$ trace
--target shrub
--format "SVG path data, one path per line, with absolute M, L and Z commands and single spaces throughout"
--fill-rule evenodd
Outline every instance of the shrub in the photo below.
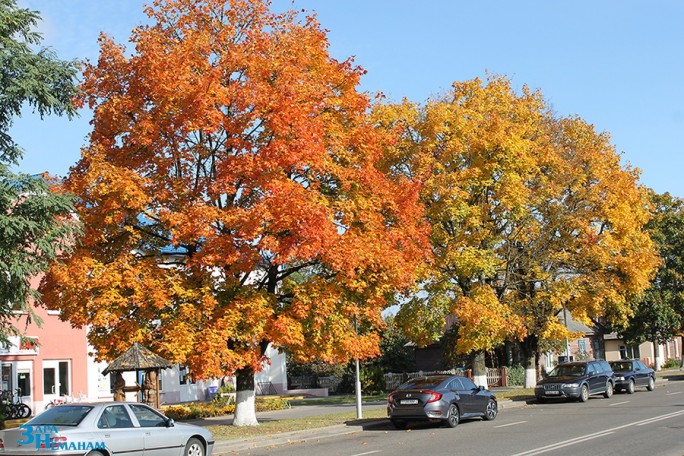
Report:
M 185 420 L 230 415 L 235 413 L 235 404 L 231 403 L 222 405 L 214 401 L 209 402 L 196 402 L 177 405 L 171 405 L 163 407 L 163 413 L 170 418 L 180 421 Z M 280 410 L 288 407 L 289 404 L 286 398 L 278 397 L 271 397 L 267 398 L 257 398 L 255 405 L 257 411 L 265 411 Z
M 257 398 L 256 404 L 256 411 L 266 411 L 281 410 L 289 407 L 289 403 L 287 399 L 282 397 L 271 397 L 267 398 Z
M 663 364 L 662 368 L 676 368 L 680 367 L 680 360 L 678 359 L 670 358 L 672 359 L 667 359 Z
M 236 391 L 235 387 L 231 384 L 225 384 L 221 386 L 220 386 L 218 390 L 218 394 L 227 393 L 235 393 Z
M 521 365 L 516 365 L 507 369 L 508 385 L 511 386 L 523 386 L 525 377 L 525 368 Z

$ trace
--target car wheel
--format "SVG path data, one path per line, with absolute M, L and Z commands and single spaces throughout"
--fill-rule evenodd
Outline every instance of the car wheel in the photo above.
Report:
M 406 428 L 407 424 L 407 422 L 406 421 L 396 420 L 391 420 L 391 422 L 395 429 L 402 430 Z
M 647 390 L 649 391 L 653 391 L 655 388 L 655 382 L 653 378 L 651 377 L 649 377 L 648 385 L 647 386 Z
M 609 380 L 606 385 L 606 389 L 604 393 L 604 397 L 607 398 L 608 398 L 612 397 L 613 393 L 613 385 Z
M 498 413 L 498 406 L 496 401 L 492 399 L 490 399 L 487 404 L 487 407 L 485 413 L 483 417 L 486 420 L 490 421 L 495 419 Z
M 460 416 L 458 408 L 455 404 L 451 404 L 448 410 L 447 417 L 445 423 L 448 427 L 453 428 L 458 425 L 460 420 Z
M 536 399 L 538 403 L 544 403 L 546 402 L 546 398 L 544 397 L 537 397 Z
M 589 390 L 587 385 L 582 385 L 580 394 L 579 399 L 580 402 L 586 402 L 589 398 Z
M 635 390 L 635 383 L 633 379 L 630 379 L 627 386 L 625 390 L 627 394 L 633 394 Z
M 89 456 L 104 456 L 104 454 L 102 452 L 98 451 L 94 450 L 96 451 L 91 451 L 86 455 Z
M 185 446 L 185 450 L 184 455 L 187 456 L 205 456 L 205 452 L 203 444 L 198 439 L 194 438 L 190 438 Z

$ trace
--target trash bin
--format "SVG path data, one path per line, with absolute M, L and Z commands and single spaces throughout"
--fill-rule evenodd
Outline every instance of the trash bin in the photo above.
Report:
M 213 399 L 218 392 L 219 387 L 217 386 L 209 386 L 207 389 L 208 400 L 210 401 L 213 400 Z

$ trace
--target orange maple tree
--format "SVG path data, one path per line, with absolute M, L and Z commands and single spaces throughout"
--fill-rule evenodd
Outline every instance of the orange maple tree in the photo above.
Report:
M 52 268 L 45 284 L 46 298 L 60 302 L 63 317 L 78 325 L 90 325 L 89 339 L 100 359 L 111 359 L 139 340 L 173 361 L 187 364 L 198 378 L 235 372 L 239 383 L 235 424 L 253 424 L 253 375 L 262 368 L 267 345 L 288 349 L 298 360 L 320 359 L 334 363 L 376 355 L 382 311 L 395 290 L 412 285 L 416 268 L 428 252 L 417 186 L 406 177 L 388 179 L 378 166 L 387 137 L 373 128 L 367 117 L 369 98 L 356 90 L 363 71 L 350 60 L 338 61 L 329 56 L 326 35 L 314 17 L 271 13 L 268 4 L 258 0 L 159 0 L 146 10 L 152 25 L 137 28 L 130 37 L 136 51 L 129 56 L 124 48 L 102 35 L 99 62 L 86 66 L 82 101 L 95 111 L 90 141 L 64 185 L 79 198 L 78 210 L 86 235 L 74 253 Z

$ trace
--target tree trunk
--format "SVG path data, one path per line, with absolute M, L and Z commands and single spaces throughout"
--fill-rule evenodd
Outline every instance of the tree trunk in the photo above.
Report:
M 659 348 L 658 344 L 655 340 L 651 343 L 653 344 L 654 354 L 654 370 L 659 371 L 660 369 L 659 352 Z
M 238 426 L 256 426 L 259 424 L 256 417 L 255 404 L 255 390 L 254 373 L 251 368 L 247 367 L 236 371 L 236 405 L 233 425 Z
M 682 368 L 684 368 L 684 335 L 681 336 L 680 354 L 679 352 L 681 361 L 680 366 Z
M 485 351 L 475 351 L 472 356 L 473 378 L 474 383 L 479 386 L 483 386 L 488 389 L 487 380 L 485 360 Z
M 523 359 L 525 371 L 524 388 L 532 388 L 536 387 L 538 375 L 537 372 L 537 350 L 538 342 L 535 336 L 528 336 L 521 344 L 524 359 Z

